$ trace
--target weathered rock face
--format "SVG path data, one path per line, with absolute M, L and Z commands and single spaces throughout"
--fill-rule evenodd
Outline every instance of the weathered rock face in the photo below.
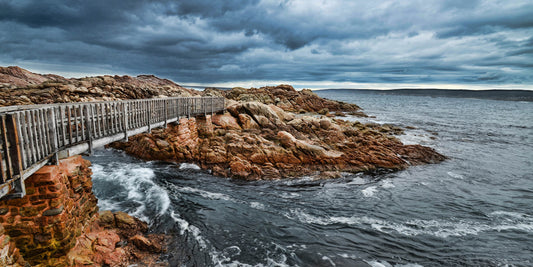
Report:
M 133 265 L 146 266 L 168 266 L 163 263 L 158 262 L 160 254 L 164 251 L 165 245 L 165 236 L 156 234 L 145 234 L 148 229 L 147 224 L 125 213 L 121 212 L 102 211 L 89 225 L 87 230 L 78 238 L 75 247 L 67 254 L 66 261 L 68 265 L 75 266 L 129 266 Z
M 74 245 L 77 237 L 84 230 L 85 224 L 89 222 L 98 209 L 96 205 L 97 201 L 92 192 L 91 170 L 87 167 L 91 164 L 80 156 L 76 156 L 61 161 L 59 165 L 43 167 L 25 181 L 27 195 L 19 199 L 4 200 L 0 202 L 0 222 L 5 229 L 5 233 L 10 236 L 26 260 L 32 264 L 46 263 L 51 260 L 66 254 Z
M 172 125 L 165 129 L 154 130 L 152 134 L 143 134 L 133 137 L 126 143 L 114 143 L 112 146 L 144 159 L 183 162 L 195 162 L 204 168 L 211 169 L 215 175 L 252 180 L 259 179 L 275 179 L 289 177 L 299 177 L 303 175 L 317 175 L 323 177 L 332 177 L 339 176 L 341 172 L 371 172 L 379 170 L 396 170 L 403 169 L 410 165 L 443 161 L 444 157 L 430 148 L 417 145 L 413 146 L 405 145 L 389 134 L 398 130 L 393 127 L 380 127 L 376 125 L 365 125 L 358 122 L 353 123 L 320 116 L 299 115 L 286 112 L 275 104 L 268 105 L 256 102 L 235 103 L 227 108 L 228 114 L 220 114 L 204 119 L 182 119 L 179 125 Z
M 32 73 L 18 67 L 0 67 L 0 106 L 56 103 L 98 101 L 105 101 L 125 99 L 137 99 L 170 96 L 193 96 L 201 94 L 197 91 L 184 88 L 167 79 L 161 79 L 151 75 L 140 75 L 136 77 L 124 76 L 105 76 L 89 77 L 77 79 L 68 79 L 55 75 L 43 75 Z
M 258 102 L 270 105 L 274 105 L 284 110 L 298 113 L 313 112 L 319 112 L 325 114 L 336 111 L 343 112 L 347 112 L 355 115 L 366 116 L 357 105 L 325 99 L 318 96 L 310 90 L 304 89 L 300 91 L 296 91 L 291 85 L 279 85 L 274 87 L 269 87 L 253 88 L 247 89 L 238 87 L 225 91 L 208 88 L 203 92 L 206 95 L 219 96 L 223 96 L 229 99 L 241 102 Z

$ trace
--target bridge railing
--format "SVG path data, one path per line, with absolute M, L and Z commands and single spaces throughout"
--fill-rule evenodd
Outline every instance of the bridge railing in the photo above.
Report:
M 74 155 L 87 151 L 92 152 L 93 148 L 123 139 L 127 140 L 128 136 L 148 131 L 156 127 L 160 127 L 177 120 L 181 117 L 203 115 L 219 112 L 225 110 L 225 99 L 221 97 L 171 97 L 166 98 L 101 102 L 57 104 L 45 105 L 34 105 L 26 109 L 21 106 L 0 114 L 0 198 L 6 195 L 11 191 L 15 191 L 14 197 L 24 196 L 24 180 L 52 159 Z

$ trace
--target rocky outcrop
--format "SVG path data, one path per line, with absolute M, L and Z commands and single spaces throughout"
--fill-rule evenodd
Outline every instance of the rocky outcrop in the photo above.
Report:
M 258 88 L 251 88 L 247 89 L 238 87 L 232 89 L 228 91 L 224 91 L 211 88 L 207 88 L 203 93 L 212 96 L 223 96 L 229 99 L 241 102 L 258 102 L 270 105 L 274 105 L 284 110 L 297 113 L 318 112 L 325 115 L 331 112 L 346 112 L 353 115 L 366 116 L 357 105 L 353 104 L 330 100 L 319 97 L 315 93 L 308 89 L 297 91 L 290 85 L 279 85 L 274 87 L 270 86 Z
M 168 264 L 159 261 L 159 256 L 165 249 L 165 236 L 161 234 L 146 234 L 148 228 L 147 224 L 123 212 L 102 211 L 91 223 L 88 230 L 78 237 L 74 248 L 70 250 L 66 257 L 67 263 L 72 266 L 129 266 L 133 265 L 148 266 L 168 266 Z
M 12 66 L 8 67 L 0 67 L 0 87 L 12 87 L 10 88 L 25 86 L 40 84 L 47 81 L 56 81 L 67 80 L 59 76 L 53 75 L 44 75 L 33 73 L 29 71 L 16 66 Z
M 399 170 L 411 165 L 440 162 L 446 158 L 430 148 L 417 145 L 404 145 L 391 134 L 399 131 L 395 127 L 349 122 L 318 115 L 304 115 L 287 112 L 276 105 L 257 102 L 249 102 L 239 103 L 235 102 L 227 107 L 228 113 L 215 115 L 211 118 L 182 119 L 178 125 L 171 125 L 166 129 L 158 129 L 149 134 L 143 134 L 133 137 L 126 143 L 113 143 L 113 147 L 125 150 L 129 154 L 148 160 L 159 160 L 179 162 L 197 162 L 202 168 L 211 169 L 214 175 L 252 180 L 261 179 L 274 179 L 312 175 L 320 177 L 338 177 L 343 172 L 374 172 L 382 170 Z
M 60 76 L 52 75 L 43 75 L 32 73 L 18 67 L 0 67 L 0 106 L 57 103 L 99 101 L 107 101 L 125 99 L 138 99 L 171 96 L 193 96 L 201 94 L 197 91 L 184 88 L 167 79 L 162 79 L 152 75 L 140 75 L 136 77 L 124 76 L 108 76 L 110 75 L 72 79 L 67 79 Z

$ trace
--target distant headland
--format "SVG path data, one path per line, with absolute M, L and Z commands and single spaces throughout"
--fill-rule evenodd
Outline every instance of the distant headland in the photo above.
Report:
M 322 91 L 337 91 L 341 90 L 346 91 L 355 91 L 365 93 L 376 93 L 386 95 L 398 95 L 421 96 L 441 97 L 462 98 L 489 99 L 494 100 L 517 101 L 524 101 L 533 102 L 533 91 L 527 90 L 516 90 L 496 89 L 480 90 L 458 89 L 405 89 L 392 89 L 388 90 L 372 89 L 318 89 Z

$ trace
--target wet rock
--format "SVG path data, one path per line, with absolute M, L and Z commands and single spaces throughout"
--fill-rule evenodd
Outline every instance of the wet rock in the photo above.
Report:
M 147 238 L 141 235 L 135 235 L 128 240 L 133 243 L 137 248 L 143 251 L 146 251 L 154 253 L 161 253 L 162 249 L 160 245 L 156 243 L 154 243 Z
M 99 212 L 99 220 L 98 218 L 99 225 L 105 228 L 112 228 L 116 226 L 115 221 L 115 216 L 111 211 L 107 210 Z

